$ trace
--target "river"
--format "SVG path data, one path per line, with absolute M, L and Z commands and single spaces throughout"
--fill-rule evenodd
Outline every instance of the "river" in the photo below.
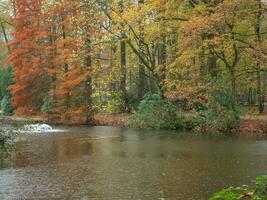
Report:
M 228 186 L 236 186 L 244 184 L 251 184 L 251 180 L 260 175 L 267 174 L 267 141 L 260 141 L 238 137 L 207 134 L 197 134 L 174 131 L 140 131 L 109 127 L 76 127 L 68 128 L 67 132 L 51 133 L 41 133 L 22 136 L 22 140 L 16 143 L 17 149 L 10 163 L 4 168 L 0 170 L 0 199 L 84 199 L 105 199 L 109 200 L 118 199 L 143 199 L 154 200 L 159 199 L 206 200 L 212 193 Z

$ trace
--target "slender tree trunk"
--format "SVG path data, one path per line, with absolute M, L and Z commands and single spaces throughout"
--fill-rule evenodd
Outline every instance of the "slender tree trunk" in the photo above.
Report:
M 87 20 L 91 18 L 89 9 L 91 5 L 90 4 L 90 0 L 85 0 L 84 3 L 86 11 L 85 18 L 86 16 L 86 24 L 84 27 L 84 46 L 85 53 L 84 62 L 85 67 L 88 74 L 85 81 L 85 92 L 84 90 L 85 98 L 84 96 L 85 103 L 84 101 L 85 107 L 85 123 L 87 124 L 91 124 L 93 120 L 92 121 L 93 115 L 93 107 L 92 96 L 93 92 L 92 83 L 93 79 L 92 78 L 92 72 L 93 68 L 92 63 L 92 44 L 90 36 L 91 27 L 90 22 L 91 21 Z
M 91 75 L 92 70 L 92 66 L 91 49 L 91 42 L 89 38 L 88 33 L 87 34 L 85 42 L 85 49 L 86 53 L 85 62 L 86 69 L 88 72 L 88 76 L 85 85 L 85 104 L 86 108 L 85 112 L 86 118 L 86 124 L 90 124 L 92 121 L 92 115 L 93 111 L 92 106 L 92 73 Z
M 252 88 L 249 88 L 248 95 L 248 105 L 251 106 L 252 104 Z
M 10 46 L 8 44 L 9 41 L 7 35 L 3 22 L 0 22 L 2 31 L 4 36 L 5 41 L 7 46 L 8 52 L 10 52 Z
M 262 113 L 264 111 L 264 107 L 262 91 L 261 71 L 261 45 L 262 41 L 261 34 L 261 28 L 262 8 L 262 4 L 261 0 L 257 0 L 258 4 L 258 10 L 256 18 L 255 32 L 257 37 L 256 40 L 257 44 L 256 59 L 256 66 L 257 70 L 256 74 L 257 78 L 257 93 L 258 105 L 258 109 L 259 113 Z
M 68 88 L 67 87 L 64 95 L 64 110 L 65 114 L 64 119 L 65 120 L 69 121 L 70 117 L 66 112 L 70 109 L 70 93 Z M 67 74 L 69 70 L 69 67 L 67 62 L 65 58 L 64 63 L 64 73 L 66 81 L 68 79 L 68 75 Z M 63 43 L 64 43 L 63 47 L 64 49 L 66 48 L 66 44 L 65 41 L 67 37 L 66 36 L 65 25 L 62 25 L 62 37 L 64 41 Z M 62 20 L 63 21 L 64 21 L 63 17 Z
M 56 56 L 57 52 L 57 50 L 55 46 L 56 36 L 56 27 L 53 25 L 52 25 L 50 30 L 51 32 L 51 36 L 50 34 L 49 40 L 51 48 L 50 57 L 51 59 L 49 65 L 50 63 L 50 69 L 52 70 L 51 83 L 52 92 L 51 96 L 52 96 L 53 110 L 52 109 L 50 113 L 48 113 L 48 120 L 50 121 L 54 120 L 54 114 L 55 114 L 54 110 L 57 106 L 56 105 L 57 100 L 56 99 L 56 93 L 55 95 L 56 87 L 57 75 L 56 71 L 55 67 L 56 68 L 55 64 L 53 62 Z
M 130 68 L 129 75 L 129 81 L 130 91 L 133 91 L 133 76 L 132 71 Z
M 210 75 L 212 80 L 216 80 L 218 76 L 217 65 L 217 59 L 215 55 L 211 55 L 208 57 L 208 61 L 207 62 L 209 63 L 207 63 Z
M 139 75 L 138 92 L 138 99 L 141 100 L 142 100 L 143 97 L 145 92 L 145 67 L 142 60 L 140 58 L 139 61 Z M 143 55 L 144 53 L 144 22 L 143 20 L 145 19 L 140 19 L 139 24 L 139 32 L 140 36 L 139 47 L 139 53 Z M 141 8 L 144 3 L 144 0 L 139 0 L 139 8 Z
M 115 65 L 114 58 L 115 56 L 113 55 L 116 55 L 116 47 L 114 43 L 112 42 L 111 41 L 109 52 L 109 64 L 111 72 L 112 70 L 113 69 Z M 115 91 L 119 88 L 117 87 L 119 82 L 120 81 L 114 81 L 109 84 L 110 85 L 110 89 L 113 91 Z
M 162 43 L 161 43 L 159 48 L 158 63 L 161 67 L 161 71 L 160 69 L 159 72 L 161 74 L 156 75 L 158 76 L 157 84 L 159 89 L 162 96 L 164 96 L 164 90 L 163 81 L 164 81 L 166 77 L 167 61 L 167 51 L 166 40 L 166 36 L 164 35 L 162 35 Z
M 122 97 L 124 102 L 124 106 L 126 109 L 127 105 L 127 98 L 126 81 L 127 76 L 126 61 L 126 43 L 123 39 L 120 43 L 121 55 L 121 70 L 120 85 L 120 89 L 122 93 Z
M 201 82 L 205 82 L 206 69 L 206 65 L 207 63 L 205 61 L 205 51 L 204 47 L 202 47 L 198 57 L 199 57 L 200 63 L 199 72 L 200 80 Z
M 233 97 L 236 98 L 236 93 L 237 95 L 236 90 L 236 80 L 235 67 L 231 67 L 230 69 L 231 83 L 231 88 Z
M 257 63 L 257 74 L 256 72 L 257 76 L 257 94 L 258 106 L 258 110 L 260 114 L 264 111 L 263 99 L 262 92 L 261 76 L 261 73 L 259 69 L 260 69 L 260 65 L 261 64 Z
M 126 57 L 127 59 L 126 50 L 126 37 L 124 28 L 124 24 L 122 22 L 121 25 L 121 35 L 120 48 L 121 66 L 120 86 L 120 89 L 122 93 L 122 97 L 124 105 L 123 105 L 125 110 L 128 107 L 127 98 L 126 79 L 127 81 L 127 67 L 126 69 L 127 62 Z M 119 2 L 120 12 L 123 16 L 124 10 L 124 4 L 123 0 L 120 0 Z

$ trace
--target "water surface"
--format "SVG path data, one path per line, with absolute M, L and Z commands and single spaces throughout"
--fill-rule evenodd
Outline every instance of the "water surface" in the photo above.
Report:
M 152 200 L 159 199 L 205 200 L 214 192 L 231 185 L 235 186 L 245 184 L 250 184 L 252 179 L 259 175 L 267 174 L 267 141 L 259 141 L 227 136 L 193 134 L 174 131 L 138 131 L 108 127 L 74 127 L 68 128 L 68 132 L 52 133 L 42 133 L 25 136 L 23 140 L 17 143 L 17 151 L 9 166 L 0 171 L 0 199 L 103 199 L 146 199 Z

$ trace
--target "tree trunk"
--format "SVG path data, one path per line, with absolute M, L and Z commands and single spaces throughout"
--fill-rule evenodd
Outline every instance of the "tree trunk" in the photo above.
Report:
M 127 105 L 127 98 L 126 81 L 127 76 L 126 61 L 126 43 L 123 39 L 120 43 L 121 55 L 121 70 L 120 85 L 120 89 L 122 93 L 123 103 L 124 101 L 124 106 L 126 109 Z
M 236 81 L 235 68 L 233 67 L 230 68 L 231 83 L 231 88 L 233 97 L 236 98 L 236 94 L 237 96 L 236 91 Z
M 55 47 L 56 35 L 56 29 L 55 25 L 52 25 L 50 29 L 51 34 L 49 38 L 49 42 L 51 47 L 50 58 L 49 62 L 50 68 L 52 72 L 51 79 L 51 83 L 52 95 L 51 93 L 52 98 L 53 108 L 51 112 L 52 113 L 48 113 L 48 120 L 51 121 L 56 119 L 54 119 L 55 115 L 55 108 L 57 108 L 57 101 L 55 92 L 57 88 L 56 89 L 57 82 L 56 84 L 57 78 L 56 67 L 54 63 L 54 60 L 56 56 L 57 52 L 56 45 Z
M 209 72 L 212 80 L 216 80 L 218 77 L 217 63 L 217 59 L 215 55 L 210 55 L 208 58 L 208 62 L 207 60 L 208 64 L 207 62 Z
M 140 58 L 139 60 L 139 75 L 138 92 L 138 99 L 141 100 L 142 100 L 145 92 L 145 67 L 142 60 Z M 144 53 L 144 22 L 142 18 L 139 22 L 139 32 L 140 36 L 139 47 L 139 52 L 142 56 Z M 144 0 L 139 0 L 139 7 L 140 9 L 143 3 L 144 5 Z
M 121 68 L 120 85 L 120 89 L 122 93 L 122 97 L 124 109 L 125 109 L 128 107 L 127 98 L 126 79 L 127 77 L 127 71 L 126 64 L 127 66 L 126 53 L 126 37 L 124 28 L 124 24 L 122 22 L 121 24 L 121 37 L 120 46 Z M 123 0 L 120 0 L 119 2 L 120 12 L 123 16 L 124 8 L 124 4 Z
M 85 41 L 85 53 L 86 51 L 85 63 L 86 69 L 88 72 L 89 73 L 85 84 L 85 104 L 86 108 L 85 112 L 86 120 L 86 124 L 90 124 L 92 121 L 92 74 L 91 76 L 92 68 L 91 50 L 91 42 L 89 38 L 88 38 L 89 36 L 88 35 Z
M 160 66 L 161 67 L 159 71 L 158 69 L 157 80 L 157 85 L 159 89 L 162 96 L 163 98 L 164 94 L 164 88 L 163 81 L 164 81 L 166 77 L 167 61 L 167 51 L 166 40 L 166 36 L 163 35 L 162 38 L 162 42 L 159 46 L 158 59 L 158 63 Z
M 85 81 L 84 101 L 85 111 L 85 123 L 87 124 L 91 124 L 93 120 L 92 121 L 93 115 L 93 107 L 92 96 L 93 92 L 92 83 L 92 54 L 92 44 L 90 36 L 91 27 L 89 19 L 90 19 L 90 13 L 89 9 L 91 5 L 89 0 L 85 0 L 84 3 L 86 12 L 85 13 L 86 23 L 83 30 L 84 38 L 84 48 L 85 54 L 84 61 L 85 69 L 88 73 Z
M 69 121 L 70 117 L 66 112 L 67 111 L 70 109 L 70 93 L 68 88 L 67 87 L 64 95 L 64 113 L 65 111 L 64 116 L 65 114 L 64 119 L 65 120 Z M 63 65 L 65 78 L 67 81 L 68 77 L 67 74 L 69 70 L 69 67 L 67 62 L 65 58 L 64 61 L 64 67 Z M 65 50 L 66 46 L 65 41 L 67 37 L 66 36 L 65 25 L 62 25 L 62 36 L 64 43 L 63 41 L 64 45 L 63 44 Z M 62 21 L 64 21 L 64 18 L 62 18 Z
M 262 10 L 262 5 L 261 0 L 257 0 L 258 2 L 258 10 L 256 18 L 256 23 L 255 27 L 256 39 L 257 47 L 256 56 L 256 62 L 257 74 L 256 72 L 257 80 L 257 92 L 258 106 L 258 110 L 260 114 L 264 111 L 263 97 L 262 93 L 262 89 L 261 72 L 261 45 L 262 41 L 261 34 L 261 26 Z
M 10 46 L 8 44 L 9 41 L 8 40 L 7 34 L 4 26 L 3 22 L 0 22 L 2 31 L 4 36 L 5 41 L 7 46 L 8 52 L 10 52 Z

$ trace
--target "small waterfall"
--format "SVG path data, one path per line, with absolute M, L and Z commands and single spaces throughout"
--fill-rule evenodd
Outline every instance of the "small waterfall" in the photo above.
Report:
M 50 125 L 44 124 L 30 124 L 28 125 L 24 125 L 24 126 L 20 131 L 20 132 L 31 133 L 41 133 L 46 132 L 44 133 L 51 132 L 60 132 L 63 130 L 53 129 Z

